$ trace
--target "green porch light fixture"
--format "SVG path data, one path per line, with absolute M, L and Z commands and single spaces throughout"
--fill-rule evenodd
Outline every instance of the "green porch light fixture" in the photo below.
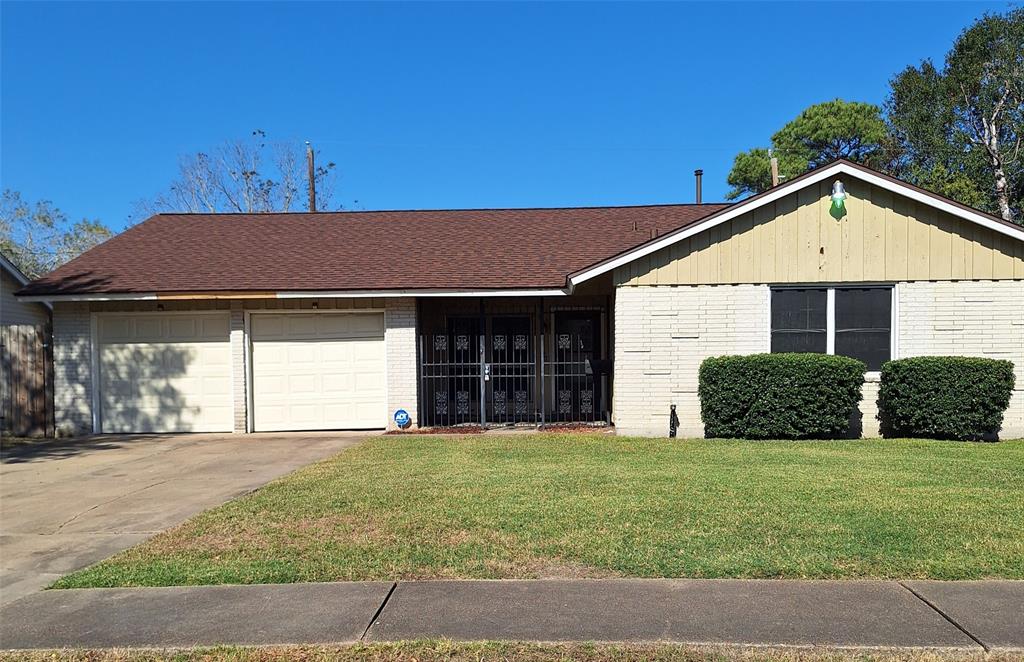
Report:
M 842 217 L 846 213 L 845 206 L 845 202 L 847 195 L 842 181 L 836 180 L 833 185 L 832 189 L 830 214 L 837 219 Z

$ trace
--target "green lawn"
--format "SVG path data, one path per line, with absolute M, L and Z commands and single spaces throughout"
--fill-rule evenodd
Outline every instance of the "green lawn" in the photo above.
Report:
M 146 543 L 57 581 L 57 588 L 428 578 L 592 577 L 923 578 L 1024 578 L 1024 439 L 993 444 L 910 440 L 787 442 L 640 439 L 569 434 L 521 436 L 382 436 L 285 477 L 250 495 L 204 513 Z

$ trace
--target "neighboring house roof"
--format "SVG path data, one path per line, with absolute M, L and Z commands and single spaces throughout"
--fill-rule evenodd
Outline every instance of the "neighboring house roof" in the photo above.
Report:
M 20 284 L 25 285 L 29 283 L 31 279 L 26 275 L 12 262 L 2 253 L 0 253 L 0 269 L 6 272 Z
M 1024 227 L 970 207 L 908 183 L 844 159 L 840 159 L 823 167 L 810 171 L 791 180 L 716 212 L 685 226 L 603 260 L 571 274 L 568 279 L 571 287 L 657 251 L 791 194 L 800 189 L 843 174 L 851 176 L 941 210 L 1005 235 L 1024 241 Z
M 0 313 L 3 313 L 1 321 L 5 324 L 16 323 L 22 323 L 26 321 L 24 311 L 41 309 L 47 311 L 52 309 L 51 303 L 43 302 L 38 304 L 20 301 L 10 297 L 13 291 L 22 287 L 29 283 L 31 279 L 23 272 L 4 254 L 0 252 L 0 272 L 5 274 L 14 281 L 12 285 L 8 286 L 5 281 L 0 287 L 2 291 L 2 297 L 7 300 L 0 308 Z M 6 305 L 15 308 L 21 307 L 21 311 L 15 310 L 7 310 Z
M 380 291 L 411 290 L 479 291 L 483 290 L 565 288 L 566 275 L 727 207 L 721 204 L 586 208 L 238 214 L 161 214 L 125 231 L 26 287 L 18 294 L 41 296 L 136 293 L 267 292 Z

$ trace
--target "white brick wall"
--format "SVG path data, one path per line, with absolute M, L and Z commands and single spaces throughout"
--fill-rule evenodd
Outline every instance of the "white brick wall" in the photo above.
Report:
M 92 378 L 91 321 L 89 303 L 56 302 L 53 309 L 54 401 L 56 430 L 58 435 L 65 436 L 90 433 L 92 429 Z
M 667 436 L 670 404 L 675 404 L 680 422 L 679 436 L 703 436 L 697 378 L 700 364 L 706 357 L 728 354 L 749 354 L 767 351 L 769 287 L 762 285 L 619 287 L 615 301 L 615 359 L 613 417 L 619 433 L 649 436 Z
M 617 289 L 615 308 L 615 371 L 614 418 L 620 434 L 667 435 L 669 404 L 677 404 L 681 436 L 703 436 L 696 376 L 702 360 L 710 355 L 763 353 L 769 349 L 768 285 L 735 286 L 628 286 Z M 1006 359 L 1015 363 L 1016 385 L 1000 436 L 1004 438 L 1024 437 L 1024 283 L 1017 281 L 903 282 L 897 285 L 897 358 L 926 355 L 959 355 Z M 863 437 L 879 435 L 877 412 L 878 380 L 870 379 L 865 383 L 858 415 Z
M 959 282 L 923 282 L 898 284 L 898 318 L 899 322 L 898 353 L 900 357 L 935 355 L 960 355 L 1009 360 L 1015 363 L 1016 384 L 1000 435 L 1004 438 L 1024 437 L 1024 281 L 963 281 Z
M 63 435 L 92 433 L 92 378 L 91 313 L 104 311 L 137 312 L 157 311 L 155 301 L 107 303 L 58 303 L 54 305 L 53 326 L 55 368 L 54 398 L 57 429 Z M 387 382 L 387 421 L 382 420 L 380 425 L 393 427 L 392 413 L 399 408 L 407 409 L 415 424 L 417 413 L 416 313 L 415 298 L 343 301 L 323 299 L 319 309 L 383 308 L 385 312 L 385 331 Z M 230 312 L 230 333 L 234 411 L 233 426 L 235 432 L 246 432 L 248 397 L 246 385 L 248 377 L 245 313 L 260 310 L 293 309 L 314 309 L 312 300 L 274 300 L 171 302 L 163 304 L 168 311 L 223 309 Z
M 416 306 L 414 298 L 386 299 L 386 329 L 385 334 L 386 350 L 388 402 L 388 429 L 396 428 L 393 417 L 394 412 L 399 409 L 405 409 L 409 414 L 415 427 L 417 419 L 418 386 L 417 377 Z

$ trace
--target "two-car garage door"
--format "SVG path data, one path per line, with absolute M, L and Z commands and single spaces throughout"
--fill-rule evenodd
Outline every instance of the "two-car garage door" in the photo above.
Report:
M 230 431 L 233 426 L 233 385 L 228 313 L 98 315 L 96 330 L 99 377 L 100 429 L 104 432 L 133 432 Z M 382 427 L 386 417 L 383 314 L 379 313 L 253 313 L 250 326 L 251 341 L 252 419 L 255 431 L 302 430 Z

